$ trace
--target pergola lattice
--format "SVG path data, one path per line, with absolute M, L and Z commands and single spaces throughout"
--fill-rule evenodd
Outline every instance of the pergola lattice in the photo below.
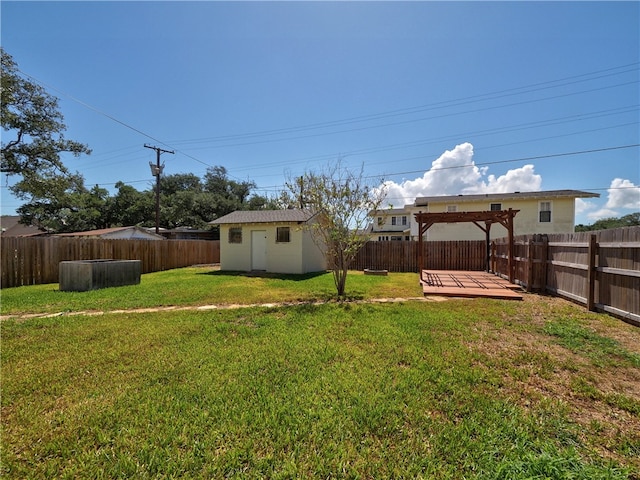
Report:
M 423 254 L 423 236 L 432 225 L 436 223 L 473 223 L 485 233 L 487 258 L 486 259 L 487 271 L 489 271 L 490 259 L 490 233 L 491 225 L 495 223 L 499 223 L 507 229 L 508 235 L 508 263 L 509 281 L 513 284 L 515 276 L 515 264 L 513 260 L 514 240 L 514 235 L 513 220 L 515 216 L 520 210 L 508 209 L 509 210 L 489 211 L 456 212 L 428 213 L 419 212 L 414 215 L 419 227 L 418 232 L 419 249 L 418 252 L 418 263 L 420 271 L 420 279 L 423 280 L 424 261 Z

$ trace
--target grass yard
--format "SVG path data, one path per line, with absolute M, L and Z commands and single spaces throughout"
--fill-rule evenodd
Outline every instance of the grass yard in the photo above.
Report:
M 2 321 L 2 412 L 1 477 L 6 478 L 235 478 L 640 479 L 640 329 L 558 299 L 527 295 L 522 303 L 482 299 L 384 304 L 333 303 L 264 308 L 61 316 L 50 318 L 11 319 Z M 215 303 L 217 297 L 228 303 L 260 303 L 262 293 L 240 288 L 237 282 L 260 290 L 272 282 L 285 282 L 271 294 L 281 299 L 315 299 L 319 285 L 331 292 L 331 278 L 261 279 L 184 269 L 145 277 L 139 290 L 149 292 L 163 283 L 171 304 Z M 58 311 L 65 293 L 39 287 L 2 290 L 4 315 L 6 295 L 11 295 L 11 311 Z M 354 297 L 368 298 L 415 295 L 383 294 L 396 277 L 352 276 Z M 124 287 L 102 291 L 117 307 L 145 305 L 152 300 L 137 298 Z M 71 295 L 74 308 L 89 309 L 97 291 Z M 200 291 L 179 293 L 179 284 L 195 287 L 203 282 L 218 289 L 213 298 Z M 105 300 L 97 309 L 112 305 Z
M 143 275 L 140 285 L 129 286 L 85 292 L 61 292 L 57 284 L 38 285 L 5 289 L 1 291 L 2 315 L 21 313 L 48 313 L 74 311 L 106 310 L 213 304 L 223 305 L 236 304 L 260 304 L 276 302 L 301 302 L 324 301 L 335 298 L 336 291 L 331 273 L 299 275 L 276 275 L 254 276 L 243 273 L 220 272 L 216 267 L 193 267 L 154 273 Z M 347 280 L 347 293 L 350 300 L 359 300 L 375 298 L 416 297 L 423 296 L 415 273 L 398 273 L 387 276 L 368 276 L 356 271 L 349 273 Z

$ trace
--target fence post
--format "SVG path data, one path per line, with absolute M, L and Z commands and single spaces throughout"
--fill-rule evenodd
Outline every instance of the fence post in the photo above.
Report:
M 540 257 L 542 264 L 540 279 L 541 285 L 541 291 L 546 294 L 547 288 L 547 283 L 549 266 L 548 259 L 549 252 L 548 239 L 548 235 L 544 234 L 546 235 L 541 235 L 542 246 L 541 249 Z
M 597 238 L 595 234 L 591 234 L 589 239 L 588 254 L 587 286 L 587 308 L 590 312 L 595 310 L 595 291 L 596 269 L 596 258 L 598 246 L 597 242 Z
M 533 253 L 534 247 L 534 242 L 532 238 L 528 239 L 526 244 L 527 246 L 527 257 L 528 265 L 527 280 L 526 291 L 531 292 L 533 287 L 534 275 L 534 257 Z

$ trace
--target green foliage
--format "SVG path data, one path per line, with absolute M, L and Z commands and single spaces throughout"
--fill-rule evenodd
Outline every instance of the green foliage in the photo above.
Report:
M 182 227 L 207 228 L 209 222 L 236 210 L 260 209 L 264 207 L 266 200 L 260 196 L 250 196 L 251 190 L 255 189 L 256 185 L 253 181 L 239 182 L 229 179 L 226 168 L 221 166 L 208 168 L 203 180 L 193 174 L 175 174 L 162 177 L 160 182 L 161 202 L 160 222 L 163 227 L 170 228 Z
M 348 268 L 358 252 L 368 239 L 359 233 L 367 226 L 369 219 L 368 213 L 379 208 L 387 194 L 385 190 L 370 185 L 366 182 L 362 167 L 357 174 L 346 168 L 339 161 L 322 172 L 306 172 L 303 176 L 288 181 L 287 186 L 293 199 L 299 199 L 300 207 L 308 209 L 315 213 L 314 220 L 304 226 L 311 231 L 314 240 L 324 251 L 328 267 L 333 273 L 338 298 L 345 296 Z
M 115 226 L 141 225 L 146 226 L 155 225 L 155 185 L 143 193 L 121 183 L 117 184 L 118 194 L 109 198 L 108 191 L 99 188 L 87 189 L 80 173 L 70 173 L 63 163 L 63 154 L 81 155 L 90 153 L 88 146 L 64 138 L 65 125 L 56 98 L 47 93 L 42 87 L 21 75 L 12 57 L 0 48 L 2 60 L 1 83 L 1 107 L 2 145 L 0 170 L 8 175 L 21 178 L 9 188 L 16 197 L 26 202 L 18 209 L 23 223 L 36 225 L 54 232 L 82 231 Z M 186 227 L 205 228 L 210 221 L 238 209 L 260 209 L 270 205 L 270 200 L 260 196 L 250 196 L 256 185 L 253 181 L 237 181 L 229 179 L 225 167 L 217 166 L 208 169 L 203 180 L 192 174 L 176 174 L 162 177 L 160 189 L 161 199 L 160 223 L 164 228 Z
M 107 221 L 109 207 L 107 190 L 96 186 L 89 191 L 84 185 L 81 175 L 75 174 L 51 183 L 55 183 L 49 193 L 38 199 L 24 204 L 17 209 L 17 213 L 22 217 L 22 223 L 36 225 L 47 230 L 55 232 L 70 232 L 90 230 L 109 226 Z M 61 190 L 62 185 L 67 185 L 66 190 Z
M 635 212 L 618 218 L 616 217 L 612 217 L 599 220 L 590 225 L 581 225 L 583 224 L 576 225 L 575 230 L 577 232 L 594 231 L 599 230 L 610 229 L 633 226 L 640 226 L 640 212 Z
M 115 185 L 118 190 L 116 194 L 108 199 L 108 205 L 107 224 L 112 227 L 119 226 L 131 226 L 135 225 L 148 226 L 155 225 L 155 204 L 154 195 L 152 191 L 140 192 L 133 187 L 125 184 L 123 182 L 119 182 Z
M 46 92 L 42 87 L 21 75 L 16 64 L 10 55 L 0 48 L 1 62 L 1 92 L 0 115 L 3 134 L 2 137 L 0 170 L 8 175 L 21 177 L 19 181 L 9 188 L 19 199 L 28 199 L 41 206 L 43 211 L 47 208 L 55 208 L 55 202 L 65 202 L 56 195 L 64 195 L 77 182 L 66 169 L 61 158 L 61 154 L 68 153 L 77 156 L 90 153 L 90 149 L 85 145 L 65 138 L 63 134 L 66 129 L 57 99 Z

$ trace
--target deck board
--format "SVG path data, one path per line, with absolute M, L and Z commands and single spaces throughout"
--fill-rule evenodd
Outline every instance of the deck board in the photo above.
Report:
M 504 299 L 522 300 L 523 296 L 518 291 L 520 287 L 509 282 L 502 278 L 487 272 L 467 271 L 443 271 L 425 270 L 421 281 L 424 295 L 433 295 L 463 297 L 482 297 Z

